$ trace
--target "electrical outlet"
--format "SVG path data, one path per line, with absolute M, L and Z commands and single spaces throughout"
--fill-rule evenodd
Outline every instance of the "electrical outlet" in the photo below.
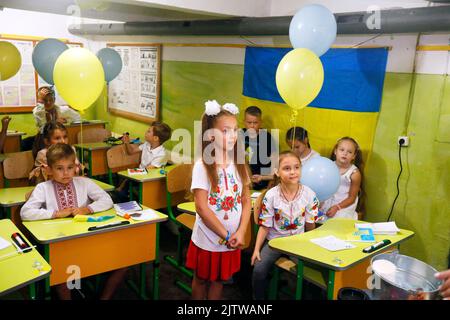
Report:
M 407 136 L 399 136 L 398 139 L 398 145 L 402 147 L 406 147 L 409 146 L 409 137 Z

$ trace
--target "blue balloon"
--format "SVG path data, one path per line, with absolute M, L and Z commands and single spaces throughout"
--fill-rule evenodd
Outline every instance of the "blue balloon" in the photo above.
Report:
M 34 67 L 42 79 L 48 83 L 54 86 L 53 74 L 53 70 L 57 59 L 64 51 L 68 49 L 67 45 L 59 40 L 50 38 L 39 41 L 39 42 L 35 47 L 32 54 L 32 62 Z
M 329 49 L 336 38 L 337 30 L 337 26 L 335 18 L 332 12 L 322 5 L 314 4 L 305 6 L 296 13 L 291 21 L 289 29 L 289 37 L 293 48 L 306 48 L 312 51 L 319 57 L 325 53 Z
M 98 51 L 97 56 L 102 63 L 105 74 L 105 79 L 108 83 L 114 79 L 120 72 L 122 68 L 122 61 L 121 57 L 114 49 L 108 48 L 104 48 Z
M 303 167 L 302 165 L 301 183 L 312 189 L 316 194 L 319 201 L 323 201 L 331 197 L 338 189 L 340 182 L 340 175 L 338 167 L 334 162 L 327 158 L 317 156 L 309 159 Z

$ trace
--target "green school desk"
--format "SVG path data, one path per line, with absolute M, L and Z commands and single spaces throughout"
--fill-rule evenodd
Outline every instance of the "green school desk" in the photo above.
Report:
M 107 158 L 106 153 L 113 145 L 107 143 L 101 142 L 97 142 L 93 143 L 89 143 L 77 144 L 74 145 L 77 150 L 79 160 L 81 161 L 81 153 L 86 150 L 89 154 L 82 160 L 88 162 L 89 176 L 90 177 L 107 174 L 108 172 Z
M 21 148 L 21 140 L 23 135 L 26 135 L 26 133 L 13 130 L 9 130 L 8 129 L 7 134 L 5 141 L 4 148 L 3 152 L 6 153 L 20 152 Z
M 26 201 L 25 198 L 26 194 L 34 189 L 34 186 L 29 186 L 25 187 L 8 188 L 0 189 L 0 207 L 5 208 L 7 216 L 7 218 L 12 219 L 16 224 L 20 221 L 17 210 L 19 206 L 23 205 Z M 111 185 L 105 183 L 94 179 L 90 179 L 100 187 L 107 192 L 114 191 L 115 187 Z
M 51 269 L 50 265 L 45 260 L 34 247 L 30 252 L 18 254 L 15 246 L 13 244 L 7 248 L 0 250 L 0 296 L 10 293 L 23 287 L 29 285 L 30 298 L 35 300 L 35 288 L 34 283 L 49 276 Z M 10 242 L 11 242 L 11 235 L 17 232 L 24 236 L 13 223 L 8 219 L 0 220 L 0 237 Z M 31 246 L 31 244 L 27 238 L 26 240 Z
M 177 209 L 182 212 L 192 214 L 196 214 L 195 203 L 196 202 L 185 202 L 178 205 L 177 204 Z
M 385 239 L 390 239 L 391 244 L 371 253 L 363 253 L 362 249 L 367 247 L 374 243 L 350 242 L 356 246 L 356 248 L 332 252 L 311 242 L 310 239 L 333 235 L 340 239 L 345 240 L 357 230 L 353 227 L 355 223 L 364 223 L 364 221 L 359 221 L 348 219 L 339 219 L 338 218 L 328 220 L 320 227 L 308 232 L 302 234 L 269 240 L 269 246 L 273 249 L 297 258 L 297 276 L 296 299 L 301 299 L 302 293 L 303 267 L 304 262 L 308 262 L 326 268 L 328 272 L 327 295 L 328 299 L 336 299 L 339 289 L 343 287 L 354 287 L 363 289 L 367 289 L 367 279 L 371 274 L 367 271 L 370 264 L 370 258 L 375 255 L 387 249 L 398 245 L 414 235 L 412 231 L 401 229 L 397 235 L 376 235 L 375 237 L 377 242 Z
M 164 168 L 157 168 L 148 170 L 148 173 L 144 175 L 129 175 L 127 170 L 118 172 L 119 175 L 139 185 L 139 197 L 138 202 L 150 208 L 155 209 L 165 208 L 167 205 L 165 179 L 164 171 L 171 171 L 176 165 L 171 165 Z M 179 203 L 183 201 L 186 192 L 178 192 L 172 199 L 172 203 Z
M 118 216 L 103 222 L 75 222 L 73 218 L 33 221 L 24 221 L 23 225 L 27 228 L 37 242 L 43 246 L 43 252 L 45 259 L 52 265 L 52 273 L 49 279 L 46 279 L 46 297 L 48 297 L 51 286 L 63 283 L 73 278 L 73 274 L 68 274 L 66 270 L 73 270 L 73 266 L 77 266 L 82 278 L 141 263 L 141 281 L 139 289 L 135 288 L 142 298 L 147 298 L 146 293 L 145 267 L 144 263 L 153 261 L 153 299 L 159 299 L 159 223 L 167 220 L 167 216 L 156 211 L 156 217 L 146 221 L 133 221 L 129 224 L 93 231 L 88 231 L 88 227 L 107 224 L 118 221 L 126 220 Z M 94 216 L 110 215 L 115 214 L 114 208 L 101 213 L 94 214 Z
M 88 119 L 89 123 L 83 123 L 81 128 L 81 124 L 65 124 L 65 126 L 67 130 L 68 140 L 68 144 L 73 145 L 78 143 L 77 137 L 78 133 L 82 130 L 94 129 L 99 128 L 105 128 L 105 125 L 107 122 L 99 120 L 89 120 Z

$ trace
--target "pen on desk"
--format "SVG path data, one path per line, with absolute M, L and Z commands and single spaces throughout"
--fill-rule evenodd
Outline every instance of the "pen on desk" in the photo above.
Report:
M 113 227 L 123 225 L 130 224 L 130 221 L 119 221 L 117 222 L 111 223 L 103 225 L 101 225 L 90 227 L 89 226 L 88 231 L 100 230 L 101 229 Z
M 386 239 L 385 239 L 381 241 L 368 247 L 367 247 L 362 250 L 365 253 L 370 253 L 381 248 L 390 244 L 391 242 L 390 240 Z

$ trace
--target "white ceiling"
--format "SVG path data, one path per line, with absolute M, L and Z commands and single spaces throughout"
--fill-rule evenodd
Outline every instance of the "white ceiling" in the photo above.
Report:
M 325 5 L 333 12 L 343 12 L 366 11 L 369 5 L 378 5 L 381 9 L 394 7 L 399 8 L 421 7 L 429 5 L 429 0 L 315 0 L 311 1 L 305 0 L 154 0 L 114 0 L 110 1 L 100 0 L 0 0 L 0 7 L 58 14 L 78 17 L 122 22 L 143 21 L 186 20 L 213 19 L 227 18 L 235 16 L 258 17 L 292 15 L 305 4 L 318 3 Z

